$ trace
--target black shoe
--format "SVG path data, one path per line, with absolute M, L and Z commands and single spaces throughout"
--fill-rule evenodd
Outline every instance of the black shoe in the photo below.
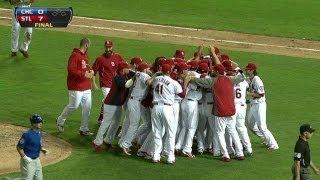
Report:
M 11 57 L 16 57 L 17 56 L 17 52 L 11 52 Z
M 28 58 L 29 56 L 29 55 L 27 51 L 24 51 L 21 49 L 18 50 L 22 53 L 25 58 Z

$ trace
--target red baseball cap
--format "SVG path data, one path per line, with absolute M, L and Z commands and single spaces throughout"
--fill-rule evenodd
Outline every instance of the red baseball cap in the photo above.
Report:
M 180 58 L 184 59 L 185 57 L 185 51 L 183 49 L 179 49 L 177 50 L 176 51 L 174 57 L 179 58 Z
M 170 74 L 171 70 L 172 70 L 172 66 L 168 64 L 164 64 L 160 67 L 162 67 L 161 71 L 164 73 L 166 73 Z
M 207 73 L 209 69 L 208 63 L 203 62 L 205 63 L 200 63 L 198 69 L 199 72 L 202 73 Z
M 105 47 L 112 47 L 113 46 L 113 42 L 109 40 L 108 40 L 106 41 L 105 42 Z
M 168 60 L 164 61 L 165 64 L 169 64 L 170 66 L 174 66 L 174 62 L 173 59 L 166 59 Z
M 116 70 L 120 71 L 126 68 L 130 68 L 130 65 L 125 62 L 121 62 L 118 66 L 118 69 Z
M 257 69 L 257 65 L 253 63 L 248 63 L 246 67 L 244 68 L 247 70 L 256 70 Z
M 142 58 L 140 57 L 135 57 L 131 59 L 130 64 L 133 65 L 138 65 L 143 62 Z
M 221 57 L 221 63 L 225 61 L 230 61 L 230 57 L 228 55 L 224 54 L 222 54 Z
M 235 69 L 235 68 L 232 63 L 231 61 L 223 61 L 222 64 L 225 68 L 227 71 L 234 71 Z
M 213 66 L 213 71 L 217 72 L 221 75 L 224 75 L 225 69 L 223 65 L 221 64 L 217 64 Z
M 189 70 L 190 69 L 190 65 L 186 64 L 188 63 L 182 62 L 177 64 L 176 63 L 176 67 L 178 71 L 178 72 L 182 72 L 184 70 Z
M 194 60 L 191 61 L 186 64 L 190 65 L 190 69 L 197 69 L 199 65 L 199 62 Z
M 184 59 L 178 58 L 174 58 L 174 62 L 175 64 L 184 63 L 186 61 Z
M 138 71 L 142 71 L 148 68 L 150 68 L 150 66 L 146 63 L 140 63 L 138 66 Z

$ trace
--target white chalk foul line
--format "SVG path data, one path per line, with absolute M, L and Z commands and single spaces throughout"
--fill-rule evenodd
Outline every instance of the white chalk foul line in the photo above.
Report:
M 70 24 L 70 26 L 78 27 L 82 27 L 94 29 L 99 29 L 117 31 L 122 32 L 139 33 L 153 35 L 166 36 L 182 38 L 195 39 L 206 41 L 212 41 L 224 43 L 237 44 L 256 46 L 271 47 L 282 48 L 300 50 L 305 51 L 320 52 L 320 50 L 318 49 L 307 48 L 301 47 L 296 47 L 280 45 L 276 45 L 261 43 L 256 43 L 241 41 L 226 40 L 222 39 L 207 38 L 192 36 L 181 35 L 177 34 L 159 33 L 153 32 L 139 31 L 122 29 L 114 28 L 110 28 L 95 26 L 80 25 L 76 25 Z M 179 29 L 196 31 L 203 30 L 201 29 L 189 28 L 172 26 L 160 25 L 144 23 L 134 22 L 125 21 L 111 20 L 95 18 L 76 16 L 74 16 L 74 18 L 91 20 L 95 20 L 108 22 L 112 22 L 126 24 L 142 25 L 158 27 L 172 28 Z M 9 11 L 12 9 L 8 9 L 0 8 L 0 10 Z M 4 17 L 0 17 L 0 19 L 10 19 L 12 18 Z

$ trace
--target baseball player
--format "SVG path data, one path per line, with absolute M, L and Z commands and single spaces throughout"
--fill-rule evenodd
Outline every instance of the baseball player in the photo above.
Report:
M 153 104 L 154 106 L 151 113 L 152 131 L 154 139 L 154 143 L 153 162 L 160 162 L 160 154 L 164 146 L 164 151 L 167 152 L 167 163 L 171 164 L 175 162 L 174 148 L 175 140 L 175 135 L 173 127 L 174 116 L 173 111 L 172 105 L 174 104 L 175 95 L 181 93 L 182 93 L 182 89 L 181 85 L 170 77 L 171 69 L 172 71 L 172 66 L 163 63 L 162 68 L 163 75 L 157 76 L 154 80 L 152 85 L 154 89 L 153 90 L 154 99 L 153 100 Z M 167 140 L 165 141 L 163 146 L 162 140 L 164 132 L 168 135 Z
M 208 121 L 214 121 L 212 114 L 213 104 L 213 100 L 212 93 L 210 88 L 208 89 L 204 88 L 202 92 L 203 93 L 202 98 L 199 102 L 199 120 L 196 133 L 197 137 L 198 153 L 202 155 L 205 149 L 210 149 L 212 148 L 213 138 L 213 133 L 209 125 Z M 200 63 L 199 66 L 198 71 L 201 75 L 200 78 L 211 78 L 208 74 L 209 68 L 208 63 Z M 206 142 L 206 136 L 207 137 L 207 141 L 209 142 Z
M 82 119 L 81 126 L 79 130 L 80 135 L 84 136 L 93 135 L 89 130 L 88 124 L 92 102 L 91 101 L 91 80 L 93 76 L 94 72 L 88 65 L 88 57 L 87 52 L 90 45 L 90 40 L 87 38 L 83 38 L 80 42 L 80 48 L 74 48 L 72 53 L 70 56 L 68 63 L 68 70 L 67 83 L 69 95 L 69 102 L 60 115 L 57 119 L 56 123 L 58 132 L 64 132 L 64 125 L 66 120 L 71 114 L 73 112 L 81 105 L 82 107 Z
M 110 147 L 118 129 L 121 117 L 122 107 L 127 99 L 129 92 L 129 86 L 126 86 L 126 82 L 135 74 L 129 69 L 129 64 L 123 62 L 118 65 L 118 73 L 113 79 L 111 88 L 109 93 L 104 101 L 104 108 L 103 113 L 104 111 L 103 118 L 104 120 L 100 126 L 98 131 L 96 137 L 93 142 L 93 146 L 97 152 L 101 152 L 103 142 L 108 148 Z M 111 126 L 109 129 L 110 124 L 115 124 L 115 128 L 110 131 Z M 109 128 L 107 134 L 104 139 L 104 135 L 108 128 Z
M 279 149 L 279 147 L 274 137 L 270 131 L 268 130 L 266 122 L 266 102 L 264 85 L 261 79 L 258 75 L 257 72 L 257 68 L 256 64 L 252 63 L 248 63 L 245 69 L 248 76 L 249 76 L 250 81 L 249 92 L 246 94 L 253 99 L 251 100 L 250 104 L 251 106 L 248 115 L 248 120 L 252 120 L 249 123 L 252 129 L 256 130 L 254 131 L 259 131 L 263 135 L 263 139 L 268 147 L 268 149 L 273 150 Z
M 42 135 L 41 131 L 43 120 L 41 116 L 36 114 L 30 117 L 31 128 L 26 132 L 24 133 L 23 134 L 19 141 L 17 145 L 17 150 L 19 154 L 21 157 L 20 164 L 21 174 L 23 179 L 32 180 L 30 179 L 41 180 L 43 179 L 42 171 L 42 168 L 39 156 L 40 155 L 40 151 L 46 155 L 48 151 L 42 147 Z
M 151 111 L 150 111 L 153 106 L 152 105 L 153 96 L 152 93 L 152 89 L 149 84 L 149 86 L 147 88 L 145 97 L 143 99 L 141 102 L 142 114 L 141 114 L 143 122 L 139 127 L 137 131 L 136 136 L 135 138 L 137 143 L 139 146 L 143 145 L 143 144 L 146 139 L 148 135 L 151 131 Z
M 234 77 L 225 76 L 225 70 L 224 66 L 220 64 L 219 58 L 217 56 L 214 52 L 214 48 L 210 47 L 211 54 L 214 58 L 214 62 L 213 71 L 215 74 L 215 78 L 206 78 L 208 79 L 196 78 L 191 76 L 186 78 L 185 83 L 186 85 L 190 82 L 194 83 L 199 86 L 207 88 L 212 87 L 212 91 L 214 102 L 213 115 L 214 113 L 215 119 L 214 126 L 211 121 L 210 127 L 214 127 L 217 134 L 218 140 L 222 155 L 222 161 L 229 162 L 230 158 L 226 147 L 225 136 L 225 131 L 227 130 L 231 136 L 234 141 L 236 153 L 236 160 L 244 160 L 244 156 L 242 146 L 238 135 L 235 127 L 236 123 L 233 117 L 231 117 L 235 115 L 235 109 L 233 89 L 233 84 L 236 84 L 244 79 L 242 75 Z
M 249 85 L 246 80 L 243 81 L 238 83 L 234 85 L 235 103 L 236 113 L 234 117 L 235 117 L 236 123 L 236 129 L 238 133 L 240 139 L 245 149 L 245 154 L 250 155 L 252 154 L 252 146 L 249 137 L 247 129 L 245 125 L 246 109 L 246 93 L 249 88 Z M 222 63 L 224 66 L 226 70 L 227 75 L 232 76 L 236 75 L 238 72 L 239 74 L 238 70 L 241 71 L 238 67 L 237 70 L 230 60 L 227 60 Z M 229 133 L 227 131 L 226 133 L 226 138 L 227 148 L 229 152 L 229 154 L 234 154 L 233 143 L 232 139 Z
M 141 102 L 146 93 L 147 87 L 147 82 L 151 77 L 149 76 L 150 72 L 151 74 L 149 65 L 145 63 L 142 63 L 138 65 L 137 69 L 138 71 L 135 76 L 135 81 L 130 95 L 127 104 L 127 113 L 123 128 L 122 135 L 119 141 L 119 145 L 123 150 L 124 154 L 130 155 L 130 149 L 129 149 L 132 145 L 131 143 L 135 136 L 137 129 L 138 129 L 141 116 L 142 112 Z
M 182 154 L 189 157 L 195 157 L 192 153 L 192 148 L 193 138 L 195 134 L 197 128 L 198 122 L 198 102 L 202 97 L 202 93 L 201 88 L 199 88 L 194 84 L 190 83 L 186 89 L 186 94 L 185 98 L 181 101 L 181 127 L 175 149 L 179 151 L 180 150 L 182 150 Z M 190 73 L 193 73 L 196 77 L 200 78 L 200 74 L 195 71 L 198 67 L 198 62 L 196 61 L 191 61 L 188 63 L 190 66 Z
M 32 33 L 32 29 L 31 27 L 23 28 L 25 32 L 24 35 L 24 40 L 19 49 L 19 39 L 20 29 L 21 27 L 15 16 L 15 8 L 18 7 L 30 7 L 34 0 L 10 0 L 10 4 L 13 5 L 12 16 L 12 24 L 11 43 L 11 57 L 16 57 L 17 55 L 18 49 L 26 59 L 27 58 L 29 57 L 28 49 L 31 42 Z
M 119 63 L 124 62 L 124 60 L 121 55 L 115 52 L 113 52 L 113 42 L 109 40 L 108 40 L 104 42 L 105 52 L 97 58 L 96 59 L 94 63 L 92 68 L 94 72 L 93 82 L 93 86 L 98 90 L 98 86 L 96 85 L 95 78 L 96 74 L 99 73 L 99 77 L 100 87 L 102 91 L 103 97 L 103 101 L 110 91 L 111 86 L 113 77 L 116 75 L 117 67 Z M 101 124 L 101 122 L 103 118 L 103 102 L 102 104 L 99 118 L 98 119 L 98 124 Z

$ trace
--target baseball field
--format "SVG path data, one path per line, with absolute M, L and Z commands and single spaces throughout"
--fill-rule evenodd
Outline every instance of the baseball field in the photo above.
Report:
M 290 169 L 293 161 L 293 150 L 298 134 L 298 126 L 303 123 L 310 123 L 315 129 L 320 130 L 319 116 L 320 98 L 319 94 L 320 70 L 320 36 L 318 32 L 320 23 L 317 19 L 320 11 L 320 2 L 315 0 L 299 0 L 291 1 L 287 0 L 253 1 L 245 0 L 241 1 L 223 0 L 211 1 L 201 0 L 192 2 L 178 1 L 103 1 L 95 2 L 87 0 L 77 1 L 58 0 L 54 1 L 44 0 L 35 3 L 34 6 L 72 6 L 77 16 L 150 23 L 195 28 L 200 28 L 288 38 L 313 40 L 303 42 L 310 45 L 307 49 L 312 49 L 314 58 L 304 58 L 307 53 L 300 48 L 283 48 L 287 51 L 286 56 L 277 55 L 267 48 L 262 51 L 242 48 L 223 46 L 222 50 L 227 53 L 242 66 L 249 62 L 256 62 L 259 66 L 259 74 L 265 83 L 267 102 L 267 123 L 279 144 L 280 149 L 273 152 L 266 150 L 257 137 L 250 133 L 254 154 L 243 161 L 233 161 L 229 163 L 224 163 L 208 154 L 199 156 L 193 159 L 182 157 L 177 158 L 175 165 L 154 164 L 135 156 L 128 157 L 121 153 L 115 151 L 96 154 L 90 145 L 94 137 L 81 137 L 78 133 L 81 115 L 81 109 L 77 110 L 68 120 L 63 134 L 56 134 L 55 120 L 68 101 L 66 85 L 66 67 L 68 58 L 73 47 L 77 47 L 80 39 L 85 36 L 91 39 L 92 44 L 89 50 L 89 56 L 92 63 L 104 50 L 103 44 L 106 39 L 110 39 L 114 42 L 116 51 L 121 53 L 127 61 L 136 54 L 149 62 L 153 61 L 155 57 L 160 55 L 171 57 L 176 49 L 181 48 L 185 49 L 187 57 L 191 57 L 199 41 L 185 43 L 182 38 L 169 41 L 158 38 L 146 38 L 132 37 L 124 33 L 104 33 L 99 31 L 87 30 L 83 27 L 79 30 L 55 31 L 44 29 L 35 29 L 30 48 L 30 57 L 27 61 L 20 55 L 14 59 L 10 58 L 10 35 L 11 31 L 9 18 L 2 18 L 6 13 L 1 10 L 0 25 L 0 93 L 1 97 L 0 122 L 29 127 L 29 122 L 28 118 L 31 114 L 38 113 L 44 117 L 44 131 L 68 142 L 73 146 L 72 154 L 66 159 L 58 163 L 44 167 L 43 172 L 45 179 L 229 179 L 264 179 L 269 180 L 277 179 L 281 180 L 292 178 Z M 93 103 L 90 126 L 93 132 L 97 132 L 96 118 L 100 110 L 102 94 L 100 90 L 93 91 Z M 320 134 L 316 131 L 310 142 L 313 162 L 320 167 Z M 0 176 L 14 178 L 20 176 L 19 172 L 6 174 Z M 10 8 L 7 2 L 0 1 L 0 8 Z M 295 57 L 290 56 L 290 51 L 296 53 Z M 314 179 L 320 178 L 313 175 Z

